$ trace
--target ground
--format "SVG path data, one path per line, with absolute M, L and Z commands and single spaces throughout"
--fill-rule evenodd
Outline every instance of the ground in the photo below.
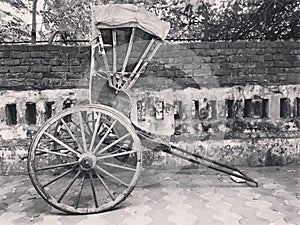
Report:
M 300 171 L 299 166 L 283 167 L 241 168 L 259 182 L 259 187 L 255 188 L 242 184 L 234 183 L 228 176 L 219 174 L 210 170 L 201 170 L 195 169 L 176 171 L 144 171 L 139 184 L 132 193 L 119 207 L 112 211 L 100 214 L 75 216 L 62 213 L 52 208 L 37 194 L 32 186 L 28 176 L 0 176 L 0 220 L 2 225 L 50 224 L 55 225 L 87 225 L 91 224 L 104 225 L 195 225 L 203 224 L 208 225 L 234 225 L 238 224 L 251 225 L 300 225 L 300 192 L 299 177 Z

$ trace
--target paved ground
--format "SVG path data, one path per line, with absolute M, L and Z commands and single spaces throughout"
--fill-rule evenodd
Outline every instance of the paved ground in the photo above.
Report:
M 247 168 L 247 173 L 259 182 L 259 188 L 252 188 L 242 184 L 233 183 L 230 178 L 210 171 L 186 170 L 177 174 L 160 171 L 151 173 L 147 171 L 140 183 L 150 180 L 152 184 L 145 187 L 137 187 L 132 194 L 116 209 L 106 213 L 91 215 L 76 216 L 66 215 L 48 206 L 35 192 L 27 176 L 18 176 L 0 177 L 0 225 L 42 224 L 57 225 L 86 225 L 90 224 L 105 225 L 194 225 L 202 224 L 207 225 L 234 225 L 238 224 L 251 225 L 300 225 L 300 190 L 299 179 L 300 170 L 297 166 L 289 167 Z

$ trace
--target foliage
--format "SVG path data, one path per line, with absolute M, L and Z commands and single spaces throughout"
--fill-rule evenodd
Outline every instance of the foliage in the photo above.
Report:
M 110 0 L 93 0 L 89 1 L 85 0 L 80 1 L 76 0 L 44 0 L 44 7 L 39 13 L 43 16 L 44 30 L 40 35 L 44 41 L 48 39 L 52 31 L 60 30 L 65 32 L 69 39 L 89 39 L 90 29 L 90 10 L 91 4 L 130 3 L 143 6 L 148 10 L 165 20 L 171 22 L 171 30 L 168 38 L 183 39 L 198 39 L 207 41 L 224 40 L 229 40 L 233 41 L 240 40 L 288 40 L 292 39 L 296 40 L 300 40 L 300 0 L 229 0 L 225 1 L 218 7 L 212 3 L 214 0 Z M 16 18 L 8 24 L 4 30 L 6 39 L 10 36 L 15 36 L 19 37 L 28 35 L 28 30 L 24 29 L 21 21 Z M 26 8 L 25 4 L 21 5 L 24 0 L 2 0 L 20 8 Z M 0 35 L 0 41 L 4 39 Z
M 0 42 L 5 41 L 21 41 L 23 40 L 28 41 L 30 37 L 30 28 L 28 24 L 18 15 L 6 11 L 0 8 L 0 25 L 1 23 L 0 32 Z M 25 12 L 29 10 L 28 5 L 27 5 L 21 0 L 2 0 L 2 2 L 11 5 L 13 9 L 17 11 L 18 10 L 24 13 Z
M 252 39 L 279 40 L 300 39 L 300 0 L 266 0 L 262 1 L 256 0 L 248 0 L 246 1 L 235 1 L 234 4 L 224 3 L 221 8 L 220 18 L 213 24 L 210 26 L 218 29 L 218 31 L 214 37 L 214 39 L 231 40 L 233 41 L 238 40 Z

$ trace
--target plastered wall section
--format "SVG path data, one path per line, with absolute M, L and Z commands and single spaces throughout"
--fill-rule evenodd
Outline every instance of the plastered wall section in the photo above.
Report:
M 131 118 L 133 122 L 144 129 L 167 137 L 176 144 L 190 151 L 194 151 L 227 163 L 237 165 L 279 165 L 299 163 L 299 146 L 300 84 L 299 79 L 300 63 L 300 42 L 222 42 L 218 43 L 165 43 L 130 92 L 132 103 Z M 2 174 L 25 171 L 26 161 L 20 159 L 26 154 L 30 140 L 35 131 L 47 117 L 50 103 L 53 114 L 61 110 L 70 99 L 73 104 L 87 103 L 90 51 L 89 46 L 77 47 L 45 46 L 0 46 L 0 83 L 1 95 L 0 120 L 2 145 L 0 158 Z M 185 162 L 161 153 L 157 153 L 145 148 L 144 163 L 161 167 L 183 165 L 192 166 Z M 16 106 L 16 124 L 8 125 L 7 104 Z M 35 124 L 28 124 L 26 110 L 35 103 L 36 115 Z

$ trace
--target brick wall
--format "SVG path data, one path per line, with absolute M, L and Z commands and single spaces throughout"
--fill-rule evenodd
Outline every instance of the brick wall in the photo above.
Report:
M 134 105 L 131 118 L 134 123 L 147 130 L 161 134 L 172 134 L 172 141 L 183 147 L 231 164 L 244 165 L 280 165 L 300 162 L 300 75 L 300 42 L 232 42 L 202 43 L 172 43 L 164 44 L 130 92 Z M 26 46 L 20 45 L 8 46 L 0 45 L 0 89 L 2 100 L 0 106 L 0 132 L 2 143 L 0 149 L 1 173 L 24 171 L 24 162 L 18 160 L 26 153 L 30 139 L 39 125 L 46 120 L 50 102 L 52 113 L 62 110 L 65 101 L 70 100 L 76 104 L 86 102 L 90 61 L 90 46 L 71 47 L 51 46 Z M 182 165 L 180 160 L 156 155 L 150 151 L 145 152 L 146 163 L 161 165 Z M 35 123 L 29 123 L 25 115 L 27 110 L 32 106 L 36 107 Z M 9 107 L 16 113 L 15 124 L 8 124 L 8 116 Z M 137 109 L 138 104 L 146 108 L 143 116 Z M 155 107 L 160 104 L 163 111 L 157 114 Z M 16 148 L 11 148 L 10 143 L 15 143 Z
M 90 60 L 90 50 L 88 46 L 82 47 L 74 47 L 46 46 L 39 45 L 33 46 L 20 45 L 8 46 L 0 45 L 0 74 L 2 79 L 0 81 L 0 90 L 26 90 L 39 89 L 37 90 L 60 88 L 78 88 L 87 86 L 87 75 L 89 70 Z
M 150 76 L 173 78 L 184 87 L 189 86 L 195 86 L 194 82 L 189 82 L 191 77 L 201 77 L 201 84 L 199 81 L 196 87 L 201 86 L 218 83 L 220 87 L 237 85 L 256 84 L 267 85 L 290 84 L 299 84 L 300 60 L 300 42 L 220 42 L 212 43 L 203 42 L 199 43 L 179 44 L 166 44 L 162 46 L 149 66 L 146 74 Z M 0 45 L 0 76 L 7 79 L 1 79 L 0 88 L 4 90 L 9 89 L 25 90 L 30 89 L 69 88 L 74 88 L 87 86 L 87 76 L 89 72 L 90 58 L 90 48 L 87 46 L 80 47 L 42 46 L 30 46 L 18 45 L 10 46 Z

